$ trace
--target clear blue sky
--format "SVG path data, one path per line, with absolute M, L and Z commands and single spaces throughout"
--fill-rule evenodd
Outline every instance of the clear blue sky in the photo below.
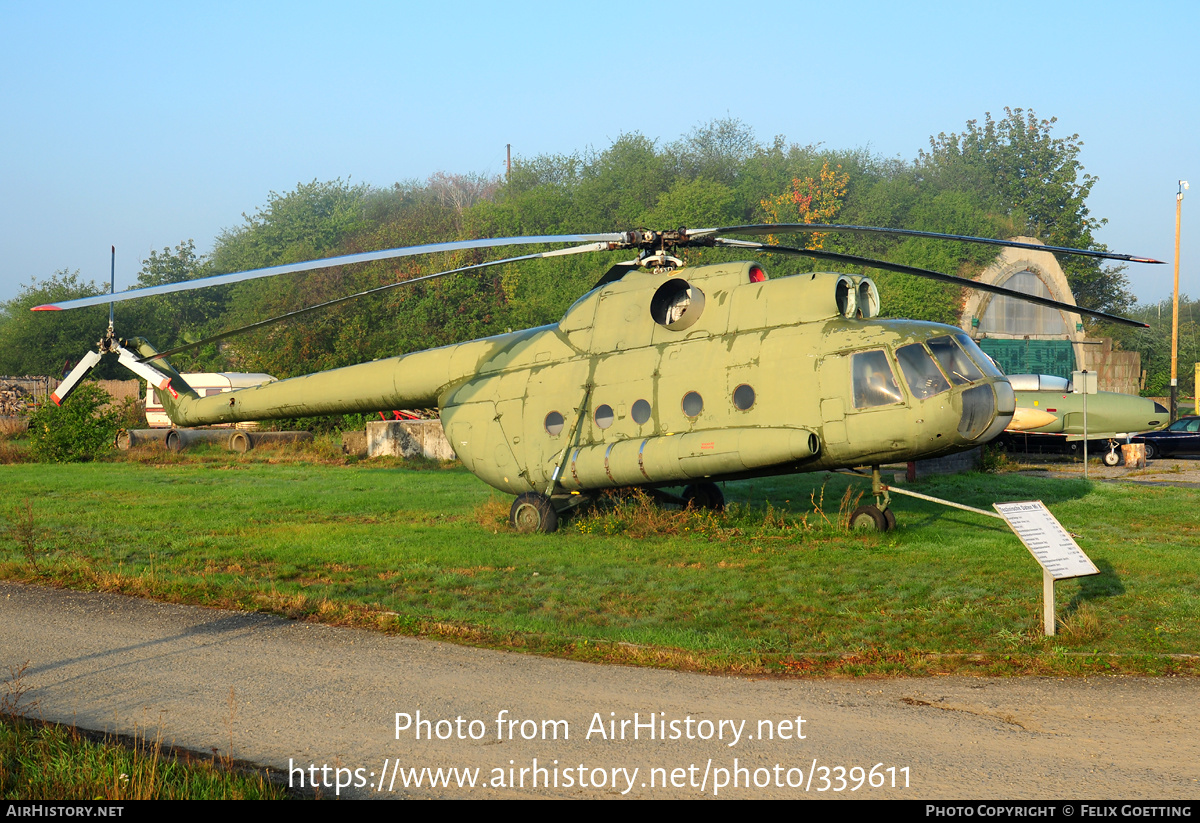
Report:
M 605 147 L 621 133 L 637 131 L 666 143 L 715 118 L 732 116 L 750 125 L 763 142 L 780 133 L 791 142 L 857 148 L 911 160 L 937 132 L 961 130 L 966 121 L 1018 106 L 1058 120 L 1056 134 L 1082 136 L 1082 163 L 1099 180 L 1089 201 L 1094 215 L 1110 220 L 1098 237 L 1113 249 L 1172 261 L 1176 180 L 1190 178 L 1196 185 L 1183 205 L 1182 290 L 1200 295 L 1200 168 L 1197 164 L 1200 4 L 1192 2 L 822 3 L 460 3 L 454 4 L 261 2 L 89 3 L 0 1 L 0 300 L 13 297 L 21 285 L 64 268 L 106 282 L 110 244 L 116 244 L 118 289 L 131 283 L 147 253 L 192 238 L 206 252 L 219 232 L 299 182 L 339 178 L 381 186 L 442 171 L 500 173 L 507 142 L 523 156 Z M 1132 268 L 1134 291 L 1144 303 L 1170 296 L 1171 266 Z

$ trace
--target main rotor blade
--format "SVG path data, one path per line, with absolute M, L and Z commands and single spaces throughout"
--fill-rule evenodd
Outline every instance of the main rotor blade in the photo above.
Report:
M 799 223 L 795 224 L 760 224 L 704 229 L 693 229 L 686 231 L 689 238 L 706 236 L 719 233 L 747 234 L 754 235 L 808 232 L 869 233 L 929 238 L 1050 252 L 1124 261 L 1160 264 L 1164 262 L 1156 259 L 1101 251 L 1042 245 L 987 238 L 898 229 L 834 224 Z
M 1026 294 L 1010 289 L 925 269 L 856 256 L 818 250 L 812 250 L 720 238 L 716 238 L 718 247 L 743 248 L 757 251 L 781 253 L 913 275 L 1005 296 L 1064 311 L 1085 315 L 1136 328 L 1150 328 L 1144 323 L 1040 296 Z
M 149 358 L 144 358 L 138 362 L 153 361 L 276 323 L 343 303 L 365 296 L 446 276 L 521 261 L 589 252 L 609 250 L 606 241 L 589 244 L 476 264 L 412 278 L 381 286 L 290 312 L 160 352 Z
M 470 249 L 482 249 L 512 245 L 563 243 L 623 243 L 627 239 L 625 233 L 615 233 L 516 237 L 446 242 L 347 255 L 227 274 L 127 291 L 119 295 L 102 295 L 33 307 L 32 311 L 64 310 L 85 307 L 111 301 L 122 301 L 163 294 L 234 283 L 276 275 L 314 270 L 344 265 L 425 254 Z

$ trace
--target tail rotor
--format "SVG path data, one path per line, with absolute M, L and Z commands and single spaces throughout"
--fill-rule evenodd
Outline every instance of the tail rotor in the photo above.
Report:
M 149 385 L 161 391 L 167 391 L 170 387 L 170 378 L 166 375 L 146 363 L 140 362 L 138 355 L 124 346 L 125 342 L 117 337 L 114 330 L 113 300 L 110 299 L 110 312 L 108 328 L 104 336 L 97 344 L 97 349 L 86 353 L 50 396 L 55 405 L 61 405 L 78 386 L 81 381 L 98 365 L 105 354 L 116 354 L 120 363 L 147 381 Z M 110 270 L 110 298 L 115 294 L 115 246 L 111 246 L 112 256 Z

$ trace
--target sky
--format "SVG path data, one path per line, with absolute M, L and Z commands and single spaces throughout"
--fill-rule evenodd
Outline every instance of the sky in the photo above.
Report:
M 1130 267 L 1129 278 L 1139 301 L 1151 303 L 1171 297 L 1177 180 L 1195 178 L 1182 204 L 1181 291 L 1200 295 L 1200 169 L 1197 165 L 1200 65 L 1195 41 L 1200 5 L 1194 2 L 878 3 L 577 3 L 457 4 L 264 2 L 110 3 L 0 1 L 0 302 L 63 268 L 100 283 L 108 281 L 110 246 L 115 244 L 117 289 L 131 285 L 148 254 L 190 239 L 205 253 L 218 235 L 298 183 L 339 179 L 385 187 L 440 172 L 502 174 L 507 143 L 518 157 L 604 148 L 623 133 L 638 132 L 666 144 L 717 118 L 736 117 L 767 144 L 778 134 L 791 141 L 912 160 L 936 136 L 1012 106 L 1056 118 L 1055 136 L 1080 135 L 1084 170 L 1098 179 L 1088 202 L 1093 216 L 1109 220 L 1097 237 L 1115 251 L 1157 257 L 1168 265 Z

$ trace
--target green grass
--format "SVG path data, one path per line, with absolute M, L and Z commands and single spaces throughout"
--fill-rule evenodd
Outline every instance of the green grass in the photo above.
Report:
M 1043 499 L 1101 570 L 1101 575 L 1058 584 L 1059 635 L 1041 635 L 1041 573 L 1034 560 L 1002 521 L 894 496 L 899 529 L 886 535 L 846 533 L 837 514 L 845 489 L 870 490 L 866 482 L 822 474 L 729 483 L 725 494 L 734 504 L 726 517 L 656 511 L 635 501 L 566 523 L 556 535 L 517 535 L 504 525 L 510 499 L 494 493 L 464 470 L 285 462 L 202 453 L 192 457 L 82 465 L 0 465 L 9 523 L 0 522 L 0 576 L 16 579 L 235 607 L 564 656 L 714 671 L 865 674 L 958 671 L 1068 673 L 1105 672 L 1196 673 L 1199 649 L 1200 491 L 976 473 L 921 482 L 920 491 L 988 509 L 993 501 Z
M 291 796 L 281 784 L 271 782 L 262 770 L 217 754 L 202 756 L 162 745 L 161 739 L 149 740 L 140 730 L 131 737 L 88 733 L 71 726 L 29 720 L 22 715 L 36 712 L 36 704 L 21 705 L 28 688 L 23 682 L 24 666 L 11 666 L 9 675 L 0 686 L 0 798 L 8 800 L 108 800 L 117 801 L 155 799 L 284 799 Z
M 157 743 L 137 740 L 125 745 L 115 740 L 95 741 L 74 728 L 0 716 L 0 798 L 8 800 L 47 800 L 64 801 L 87 800 L 202 799 L 287 799 L 287 790 L 258 775 L 229 769 L 219 761 L 178 752 L 164 753 Z

